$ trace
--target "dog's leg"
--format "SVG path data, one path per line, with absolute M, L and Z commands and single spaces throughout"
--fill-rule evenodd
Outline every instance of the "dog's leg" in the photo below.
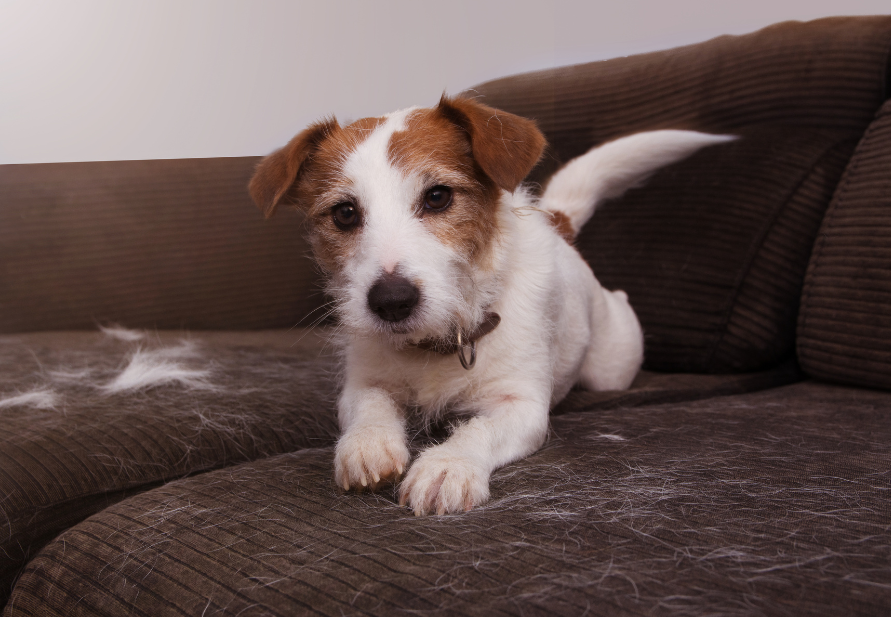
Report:
M 339 401 L 339 418 L 342 434 L 335 448 L 335 482 L 346 490 L 350 488 L 375 488 L 381 483 L 395 480 L 402 475 L 411 457 L 406 442 L 405 421 L 398 405 L 384 389 L 375 387 L 357 387 L 347 384 Z
M 488 500 L 490 474 L 502 466 L 532 454 L 543 444 L 547 433 L 549 404 L 547 399 L 526 397 L 517 394 L 487 395 L 477 402 L 479 414 L 457 428 L 445 443 L 426 449 L 414 462 L 400 488 L 400 504 L 410 506 L 417 516 L 432 513 L 441 514 L 465 511 Z M 528 387 L 521 384 L 516 387 L 498 388 L 503 392 L 528 392 Z
M 595 391 L 610 390 L 624 390 L 629 387 L 638 373 L 643 362 L 644 346 L 642 329 L 624 291 L 610 291 L 603 289 L 596 281 L 592 293 L 592 300 L 594 308 L 591 313 L 591 328 L 592 338 L 579 375 L 579 383 L 586 389 Z

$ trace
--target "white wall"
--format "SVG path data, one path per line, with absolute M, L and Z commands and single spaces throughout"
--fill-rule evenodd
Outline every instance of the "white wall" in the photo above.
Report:
M 529 1 L 450 0 L 437 2 L 392 0 L 320 0 L 316 2 L 269 0 L 0 0 L 0 163 L 257 155 L 278 147 L 309 122 L 332 112 L 342 120 L 383 113 L 406 106 L 434 104 L 443 90 L 455 92 L 481 81 L 517 72 L 655 50 L 704 40 L 719 35 L 744 33 L 778 21 L 841 14 L 891 13 L 890 0 L 697 0 Z

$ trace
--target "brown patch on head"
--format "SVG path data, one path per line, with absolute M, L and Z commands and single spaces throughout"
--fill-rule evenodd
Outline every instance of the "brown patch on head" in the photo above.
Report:
M 307 204 L 307 222 L 310 232 L 309 239 L 317 262 L 324 271 L 331 273 L 343 267 L 347 257 L 356 246 L 361 228 L 364 215 L 353 188 L 343 173 L 344 166 L 352 153 L 384 122 L 385 118 L 372 117 L 358 120 L 330 135 L 319 147 L 313 158 L 312 164 L 293 188 L 300 201 Z M 346 201 L 354 203 L 359 208 L 360 223 L 355 229 L 341 230 L 333 222 L 333 206 Z
M 407 117 L 405 130 L 393 133 L 387 154 L 394 165 L 423 179 L 428 184 L 417 197 L 417 213 L 442 241 L 454 247 L 470 261 L 479 264 L 488 253 L 498 232 L 498 202 L 501 189 L 513 191 L 540 157 L 545 141 L 533 122 L 480 104 L 468 99 L 449 99 L 444 96 L 436 108 L 416 111 Z M 312 125 L 295 137 L 287 146 L 265 158 L 259 165 L 250 185 L 251 196 L 268 217 L 280 202 L 291 203 L 306 212 L 312 246 L 319 266 L 330 273 L 339 269 L 357 244 L 364 212 L 353 187 L 342 169 L 352 153 L 386 119 L 369 117 L 342 128 L 333 118 Z M 424 192 L 436 185 L 447 185 L 452 191 L 452 204 L 441 213 L 423 210 Z M 346 231 L 334 225 L 333 208 L 342 202 L 351 202 L 358 207 L 360 224 Z
M 325 139 L 340 127 L 335 119 L 331 118 L 312 124 L 297 135 L 284 147 L 265 157 L 259 164 L 249 184 L 249 191 L 254 201 L 267 218 L 271 216 L 280 202 L 285 198 L 303 171 L 307 162 Z
M 573 244 L 576 235 L 569 217 L 565 213 L 558 211 L 545 212 L 549 215 L 549 221 L 556 230 L 559 235 L 570 244 Z
M 249 190 L 254 200 L 267 216 L 271 216 L 279 203 L 290 203 L 306 213 L 310 234 L 309 238 L 317 261 L 324 270 L 331 272 L 338 266 L 355 243 L 356 232 L 339 230 L 333 222 L 332 208 L 339 203 L 351 199 L 350 188 L 342 175 L 343 166 L 351 153 L 383 122 L 384 118 L 363 118 L 343 128 L 332 118 L 312 125 L 292 139 L 288 145 L 263 159 L 250 183 Z
M 479 263 L 487 253 L 498 230 L 497 214 L 500 189 L 514 191 L 538 160 L 545 146 L 545 139 L 532 121 L 481 104 L 469 99 L 443 97 L 436 108 L 420 110 L 407 117 L 406 130 L 394 133 L 389 146 L 389 156 L 393 164 L 426 180 L 430 188 L 436 185 L 446 185 L 453 190 L 453 205 L 439 214 L 418 208 L 426 223 L 442 242 L 455 247 L 470 260 Z
M 466 132 L 471 144 L 473 156 L 478 165 L 500 188 L 512 192 L 534 167 L 543 153 L 546 141 L 534 121 L 487 106 L 472 99 L 462 98 L 449 98 L 443 95 L 436 109 L 441 115 Z
M 424 186 L 414 207 L 426 226 L 445 244 L 451 246 L 471 262 L 479 263 L 484 257 L 498 232 L 497 213 L 500 192 L 497 185 L 482 170 L 473 158 L 471 145 L 466 134 L 435 109 L 421 109 L 407 116 L 405 130 L 393 133 L 388 148 L 388 156 L 391 163 L 406 173 L 423 179 Z M 452 202 L 442 213 L 425 210 L 423 203 L 426 190 L 439 185 L 447 186 L 452 192 Z

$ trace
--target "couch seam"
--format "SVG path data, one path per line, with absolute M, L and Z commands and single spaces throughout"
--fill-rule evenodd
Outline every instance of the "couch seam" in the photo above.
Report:
M 874 131 L 879 120 L 885 115 L 883 104 L 867 128 L 857 145 L 837 190 L 831 201 L 823 220 L 806 270 L 804 283 L 799 305 L 799 322 L 796 329 L 795 346 L 796 354 L 800 362 L 802 358 L 800 340 L 807 327 L 807 308 L 813 286 L 813 279 L 816 275 L 824 250 L 826 239 L 830 232 L 831 224 L 846 198 L 853 178 L 858 172 L 862 159 L 861 154 Z
M 724 310 L 724 316 L 717 338 L 713 344 L 706 361 L 706 367 L 711 368 L 718 350 L 725 339 L 728 327 L 734 314 L 734 309 L 738 304 L 741 291 L 744 282 L 748 277 L 754 263 L 777 220 L 793 198 L 799 193 L 802 187 L 813 174 L 818 165 L 822 162 L 845 141 L 848 137 L 836 140 L 821 152 L 795 185 L 788 191 L 785 197 L 765 223 L 756 240 L 751 246 L 738 276 L 734 283 L 734 291 Z

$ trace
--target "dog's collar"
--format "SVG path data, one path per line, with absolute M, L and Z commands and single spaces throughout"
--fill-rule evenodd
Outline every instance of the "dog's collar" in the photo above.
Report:
M 430 338 L 422 340 L 415 345 L 420 349 L 446 355 L 458 354 L 462 366 L 468 370 L 473 367 L 476 357 L 476 342 L 483 337 L 491 332 L 500 324 L 501 318 L 496 312 L 486 312 L 483 321 L 468 335 L 463 335 L 459 330 L 453 338 Z M 466 353 L 469 348 L 470 358 L 466 358 Z

